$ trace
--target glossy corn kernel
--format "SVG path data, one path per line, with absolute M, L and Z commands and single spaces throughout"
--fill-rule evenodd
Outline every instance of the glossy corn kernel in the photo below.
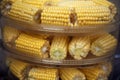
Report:
M 12 59 L 12 62 L 10 64 L 10 69 L 13 74 L 20 79 L 24 79 L 25 77 L 25 73 L 26 69 L 29 65 L 29 64 L 15 60 L 16 59 Z
M 102 36 L 93 42 L 91 48 L 91 53 L 96 56 L 100 56 L 105 55 L 109 52 L 114 50 L 116 48 L 117 44 L 117 39 L 113 36 L 109 34 L 106 34 Z
M 17 37 L 21 34 L 19 33 L 21 32 L 16 29 L 9 26 L 5 26 L 3 29 L 3 36 L 4 42 L 9 43 L 10 43 L 16 39 L 17 39 Z
M 25 52 L 26 55 L 39 57 L 40 58 L 47 58 L 48 56 L 49 46 L 50 48 L 49 43 L 47 40 L 34 37 L 35 36 L 32 36 L 22 33 L 15 42 L 16 45 L 16 49 L 20 51 Z
M 60 78 L 63 80 L 86 80 L 86 78 L 84 74 L 80 71 L 78 69 L 72 68 L 61 68 L 60 71 Z
M 55 69 L 41 68 L 32 68 L 30 71 L 28 77 L 29 75 L 28 79 L 31 80 L 58 80 L 59 79 L 58 75 L 58 71 L 59 70 Z
M 10 11 L 8 13 L 8 17 L 9 15 L 12 19 L 13 18 L 17 20 L 28 22 L 33 22 L 38 21 L 39 17 L 40 17 L 38 13 L 39 13 L 39 8 L 37 8 L 28 4 L 24 3 L 20 1 L 16 1 L 16 2 L 12 4 Z
M 90 50 L 90 41 L 89 37 L 74 37 L 70 43 L 69 46 L 69 52 L 71 56 L 75 59 L 79 60 L 86 57 L 88 54 Z
M 67 51 L 69 38 L 67 37 L 62 37 L 58 36 L 60 37 L 54 37 L 54 38 L 51 45 L 50 52 L 50 57 L 55 60 L 62 60 L 66 58 L 67 56 Z

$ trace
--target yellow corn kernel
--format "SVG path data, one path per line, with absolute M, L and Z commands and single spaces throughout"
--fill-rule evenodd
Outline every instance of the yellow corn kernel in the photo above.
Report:
M 20 78 L 24 78 L 25 76 L 25 71 L 29 65 L 29 64 L 23 62 L 13 59 L 12 60 L 10 64 L 10 69 L 13 74 L 17 77 Z
M 72 68 L 61 68 L 60 71 L 60 78 L 63 80 L 86 80 L 86 78 L 84 74 L 80 71 L 78 69 Z
M 54 38 L 51 45 L 50 52 L 50 57 L 55 60 L 62 60 L 66 58 L 67 56 L 67 51 L 69 38 L 67 37 L 58 36 L 60 37 L 55 36 L 57 37 L 54 37 Z
M 22 33 L 15 42 L 16 46 L 16 49 L 20 51 L 25 52 L 26 55 L 39 57 L 42 58 L 47 58 L 48 56 L 48 52 L 50 45 L 49 47 L 49 42 L 47 40 L 34 37 L 35 36 L 32 36 Z
M 69 46 L 69 52 L 71 56 L 75 59 L 79 60 L 86 57 L 88 54 L 90 50 L 90 41 L 89 37 L 74 37 L 70 43 Z
M 15 19 L 28 22 L 33 22 L 38 20 L 39 18 L 38 14 L 39 16 L 38 12 L 39 14 L 39 8 L 37 8 L 28 4 L 24 3 L 20 1 L 15 1 L 17 2 L 13 3 L 11 8 L 9 12 L 8 13 L 9 16 L 13 18 L 15 17 Z
M 20 35 L 20 31 L 19 31 L 16 29 L 9 26 L 5 26 L 3 29 L 3 36 L 4 42 L 9 43 L 10 43 L 15 40 L 16 40 L 19 35 Z
M 55 69 L 41 68 L 32 68 L 29 73 L 28 76 L 29 79 L 40 80 L 58 80 L 59 79 L 58 75 L 58 71 L 59 70 Z
M 100 56 L 108 54 L 108 52 L 112 51 L 113 50 L 114 50 L 117 45 L 117 39 L 113 36 L 109 34 L 104 34 L 104 35 L 97 39 L 92 43 L 91 50 L 92 54 L 96 56 Z

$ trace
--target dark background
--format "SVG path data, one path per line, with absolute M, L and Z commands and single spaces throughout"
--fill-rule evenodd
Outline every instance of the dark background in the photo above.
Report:
M 3 54 L 2 47 L 1 43 L 2 45 L 1 37 L 0 35 L 0 80 L 16 80 L 15 77 L 14 79 L 12 75 L 10 79 L 10 77 L 8 77 L 8 73 L 9 73 L 8 69 L 5 64 L 5 54 Z M 115 58 L 113 62 L 113 71 L 110 76 L 109 80 L 120 80 L 120 38 L 119 41 L 118 50 L 116 52 Z M 115 3 L 118 9 L 118 13 L 120 13 L 120 0 L 109 0 L 114 3 Z M 0 16 L 1 18 L 1 13 Z M 1 1 L 3 0 L 0 0 Z M 120 19 L 120 16 L 119 17 Z M 120 34 L 119 35 L 120 37 Z

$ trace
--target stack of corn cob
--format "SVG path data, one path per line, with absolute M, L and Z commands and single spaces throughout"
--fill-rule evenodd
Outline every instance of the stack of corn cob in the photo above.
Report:
M 58 71 L 57 69 L 53 69 L 41 68 L 32 68 L 29 73 L 28 76 L 28 80 L 59 80 Z
M 105 55 L 110 51 L 114 50 L 117 45 L 117 39 L 113 36 L 109 34 L 104 34 L 104 35 L 100 37 L 93 42 L 91 46 L 91 51 L 93 55 L 97 56 L 101 56 Z
M 3 36 L 4 42 L 8 43 L 12 43 L 13 41 L 17 39 L 17 37 L 21 34 L 19 33 L 21 32 L 16 29 L 9 26 L 5 26 L 3 29 Z
M 89 37 L 74 37 L 70 43 L 69 46 L 69 52 L 71 56 L 75 59 L 79 60 L 86 57 L 88 54 L 90 50 L 90 41 Z
M 27 74 L 25 74 L 27 69 L 29 66 L 29 64 L 22 62 L 12 59 L 12 61 L 10 65 L 10 69 L 13 74 L 21 80 L 25 80 L 24 79 L 26 75 Z
M 61 69 L 60 70 L 60 76 L 62 80 L 86 80 L 86 78 L 84 74 L 85 73 L 83 73 L 77 69 L 73 68 L 63 68 Z
M 50 42 L 42 38 L 37 38 L 33 36 L 28 35 L 24 33 L 21 33 L 19 37 L 18 36 L 18 40 L 17 38 L 15 42 L 16 46 L 16 49 L 22 51 L 23 53 L 24 51 L 26 55 L 39 57 L 40 58 L 47 58 L 48 56 L 49 46 L 50 48 L 49 43 Z
M 39 8 L 37 8 L 33 6 L 26 3 L 20 2 L 22 1 L 17 1 L 13 3 L 9 12 L 8 13 L 9 16 L 15 19 L 28 22 L 32 22 L 36 21 L 39 22 L 40 14 Z
M 61 36 L 59 37 L 54 37 L 54 38 L 51 45 L 50 52 L 50 57 L 55 60 L 62 60 L 66 58 L 67 56 L 68 43 L 69 39 L 68 37 Z

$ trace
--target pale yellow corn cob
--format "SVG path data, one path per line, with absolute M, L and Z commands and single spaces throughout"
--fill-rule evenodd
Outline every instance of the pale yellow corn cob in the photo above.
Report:
M 90 50 L 90 41 L 89 37 L 74 37 L 70 43 L 69 46 L 69 52 L 71 56 L 75 59 L 79 60 L 86 57 L 88 54 Z
M 17 49 L 21 51 L 26 53 L 26 55 L 39 57 L 42 58 L 47 58 L 48 56 L 49 42 L 47 40 L 34 37 L 35 36 L 32 36 L 22 33 L 15 42 L 16 46 Z
M 96 56 L 100 56 L 105 55 L 109 52 L 113 50 L 114 50 L 117 45 L 117 39 L 113 36 L 109 34 L 105 34 L 99 38 L 92 43 L 91 50 L 92 54 Z
M 69 38 L 67 37 L 63 37 L 59 36 L 58 38 L 57 36 L 55 37 L 54 38 L 51 45 L 50 52 L 50 57 L 55 60 L 62 60 L 66 58 L 67 56 L 67 51 Z
M 69 18 L 71 13 L 69 8 L 63 7 L 57 7 L 53 6 L 49 7 L 51 6 L 47 7 L 49 6 L 45 7 L 47 6 L 43 7 L 43 11 L 41 15 L 41 23 L 44 24 L 58 25 L 63 26 L 67 26 L 71 25 L 70 20 Z M 59 15 L 58 16 L 58 14 L 59 14 Z
M 16 29 L 9 26 L 5 26 L 3 29 L 3 36 L 4 42 L 9 43 L 11 43 L 13 41 L 19 36 L 20 33 L 21 32 Z
M 11 8 L 8 14 L 9 16 L 15 19 L 23 21 L 30 22 L 38 21 L 39 17 L 40 17 L 38 13 L 39 13 L 39 8 L 37 8 L 28 4 L 24 3 L 23 3 L 20 1 L 15 1 L 17 2 L 13 3 Z
M 40 8 L 46 4 L 47 2 L 48 1 L 49 3 L 50 0 L 23 0 L 23 3 L 26 3 L 35 7 Z
M 92 67 L 88 68 L 81 68 L 80 71 L 82 71 L 85 75 L 87 79 L 88 80 L 108 80 L 108 77 L 105 72 L 102 68 L 95 67 Z
M 14 59 L 12 59 L 12 61 L 10 65 L 10 69 L 13 74 L 17 77 L 20 78 L 24 78 L 25 76 L 24 72 L 25 74 L 25 69 L 30 65 L 28 64 Z
M 63 80 L 86 80 L 86 78 L 84 74 L 80 71 L 78 69 L 72 68 L 61 68 L 60 71 L 60 78 Z
M 58 71 L 59 70 L 55 69 L 41 68 L 32 68 L 29 73 L 28 76 L 28 80 L 33 80 L 31 79 L 36 80 L 58 80 L 59 79 L 58 75 Z

